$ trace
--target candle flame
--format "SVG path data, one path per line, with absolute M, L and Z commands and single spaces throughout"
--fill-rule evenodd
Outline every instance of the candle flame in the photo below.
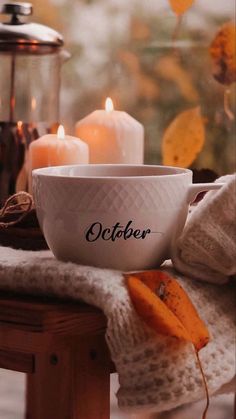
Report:
M 62 141 L 65 137 L 65 131 L 63 125 L 59 125 L 57 132 L 57 136 L 59 140 L 60 138 Z
M 105 104 L 105 108 L 106 112 L 112 112 L 114 109 L 113 101 L 112 100 L 109 96 L 106 100 Z
M 18 121 L 17 124 L 18 131 L 19 130 L 21 130 L 23 125 L 23 122 L 22 121 Z
M 31 102 L 31 108 L 34 112 L 35 108 L 36 110 L 37 102 L 35 97 L 32 97 Z

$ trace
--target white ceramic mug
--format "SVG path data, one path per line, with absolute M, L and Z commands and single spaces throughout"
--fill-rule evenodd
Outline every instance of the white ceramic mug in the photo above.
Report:
M 47 242 L 56 257 L 61 260 L 72 261 L 80 264 L 117 269 L 125 271 L 156 268 L 171 255 L 171 250 L 183 228 L 187 217 L 189 205 L 198 192 L 221 188 L 222 184 L 192 184 L 192 172 L 187 169 L 163 166 L 139 165 L 78 165 L 37 169 L 33 171 L 33 191 L 37 214 L 39 221 Z

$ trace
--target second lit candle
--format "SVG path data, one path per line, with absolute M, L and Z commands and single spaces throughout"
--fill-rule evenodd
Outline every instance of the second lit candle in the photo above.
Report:
M 107 98 L 105 108 L 105 110 L 96 110 L 81 120 L 76 125 L 76 135 L 89 145 L 89 149 L 90 163 L 132 164 L 142 164 L 144 159 L 144 129 L 142 124 L 125 112 L 114 110 L 112 102 L 110 98 Z
M 60 124 L 57 134 L 51 134 L 45 135 L 37 140 L 33 141 L 30 145 L 29 150 L 29 191 L 31 191 L 31 184 L 32 170 L 34 169 L 51 166 L 55 166 L 79 164 L 89 164 L 89 150 L 87 144 L 86 144 L 78 138 L 67 135 L 65 135 L 64 128 Z

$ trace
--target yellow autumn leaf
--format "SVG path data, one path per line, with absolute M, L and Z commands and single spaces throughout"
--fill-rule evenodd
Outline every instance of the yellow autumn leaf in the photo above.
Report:
M 177 15 L 181 15 L 184 13 L 191 7 L 194 2 L 194 0 L 169 0 L 172 9 Z
M 195 102 L 199 100 L 199 96 L 197 91 L 193 84 L 192 78 L 188 71 L 182 67 L 177 57 L 169 55 L 167 55 L 158 59 L 154 67 L 155 72 L 162 78 L 174 82 L 178 87 L 180 92 L 184 98 L 191 102 Z
M 222 84 L 229 85 L 236 81 L 236 31 L 235 24 L 231 21 L 226 23 L 220 28 L 211 44 L 210 49 L 210 53 L 213 63 L 213 75 L 216 80 Z
M 165 132 L 162 141 L 162 148 L 163 164 L 167 165 L 183 167 L 189 167 L 193 162 L 200 151 L 201 151 L 205 141 L 205 128 L 203 119 L 201 114 L 200 107 L 196 107 L 182 112 L 170 123 Z

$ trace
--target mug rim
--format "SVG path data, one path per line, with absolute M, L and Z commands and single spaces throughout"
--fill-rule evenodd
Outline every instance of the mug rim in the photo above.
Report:
M 186 168 L 171 166 L 161 165 L 139 164 L 78 164 L 76 165 L 71 165 L 55 166 L 39 168 L 33 170 L 32 173 L 33 177 L 48 177 L 51 179 L 63 179 L 67 180 L 78 179 L 108 180 L 133 179 L 140 179 L 163 178 L 170 178 L 182 176 L 188 174 L 192 174 L 192 170 Z M 88 175 L 90 174 L 83 175 L 60 174 L 54 172 L 63 168 L 70 170 L 77 167 L 82 168 L 99 168 L 103 169 L 107 168 L 108 170 L 112 168 L 117 169 L 139 169 L 141 168 L 145 170 L 145 168 L 149 169 L 159 169 L 163 170 L 163 173 L 151 174 L 140 174 L 122 175 L 122 173 L 119 175 L 113 175 L 108 173 L 107 175 Z M 165 169 L 167 173 L 164 173 Z M 171 174 L 171 169 L 173 171 Z

